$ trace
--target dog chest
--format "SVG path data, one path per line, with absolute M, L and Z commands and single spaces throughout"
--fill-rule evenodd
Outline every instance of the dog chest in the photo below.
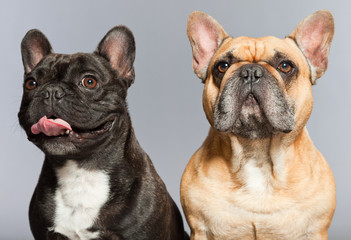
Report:
M 98 238 L 100 232 L 92 232 L 88 230 L 94 223 L 99 214 L 101 207 L 105 204 L 108 199 L 109 193 L 109 178 L 107 174 L 101 171 L 91 170 L 86 170 L 78 167 L 78 165 L 73 161 L 67 161 L 67 163 L 61 168 L 56 171 L 58 182 L 58 187 L 55 194 L 55 202 L 56 208 L 54 220 L 54 225 L 51 230 L 64 235 L 71 239 L 82 240 L 86 240 Z
M 259 167 L 256 165 L 256 161 L 255 159 L 251 159 L 244 165 L 243 169 L 243 173 L 241 175 L 243 183 L 245 190 L 251 193 L 252 194 L 259 194 L 261 195 L 266 194 L 270 194 L 271 190 L 270 178 L 272 178 L 269 171 L 271 170 L 266 168 L 263 166 Z

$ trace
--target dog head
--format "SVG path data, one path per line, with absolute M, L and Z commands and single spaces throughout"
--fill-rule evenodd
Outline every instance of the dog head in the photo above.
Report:
M 192 63 L 194 71 L 205 84 L 203 98 L 203 104 L 206 115 L 211 125 L 220 132 L 226 132 L 249 139 L 265 138 L 278 133 L 287 133 L 301 130 L 306 123 L 312 110 L 313 103 L 311 86 L 323 75 L 327 68 L 329 48 L 334 34 L 334 24 L 332 15 L 327 11 L 319 11 L 309 16 L 299 24 L 291 34 L 283 39 L 272 37 L 253 38 L 243 37 L 234 38 L 230 37 L 216 20 L 201 12 L 193 12 L 189 17 L 188 22 L 187 33 L 192 47 L 193 59 Z
M 94 53 L 77 53 L 70 55 L 53 53 L 50 43 L 44 35 L 38 30 L 30 30 L 23 39 L 21 44 L 22 58 L 25 72 L 24 74 L 23 95 L 21 106 L 18 115 L 20 124 L 26 132 L 28 139 L 38 146 L 46 155 L 63 156 L 86 154 L 109 141 L 119 129 L 124 122 L 129 121 L 125 100 L 128 87 L 134 82 L 134 71 L 133 64 L 135 56 L 135 44 L 133 35 L 129 29 L 124 26 L 118 26 L 111 29 L 102 39 Z

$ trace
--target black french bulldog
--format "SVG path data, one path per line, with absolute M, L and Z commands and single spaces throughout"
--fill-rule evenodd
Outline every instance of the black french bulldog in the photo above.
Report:
M 31 229 L 35 239 L 75 239 L 79 240 L 102 239 L 116 240 L 129 239 L 175 240 L 189 239 L 183 228 L 182 218 L 176 205 L 171 198 L 148 156 L 141 148 L 135 136 L 126 103 L 127 88 L 134 82 L 134 72 L 135 44 L 132 32 L 126 26 L 118 26 L 111 29 L 101 41 L 94 53 L 79 53 L 68 55 L 54 53 L 47 38 L 38 30 L 31 30 L 25 36 L 21 43 L 22 59 L 25 68 L 23 98 L 18 116 L 20 124 L 26 132 L 28 139 L 40 148 L 45 154 L 45 159 L 39 180 L 31 201 L 29 215 Z

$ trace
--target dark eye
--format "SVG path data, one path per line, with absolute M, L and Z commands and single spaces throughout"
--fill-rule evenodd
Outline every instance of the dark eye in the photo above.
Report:
M 28 90 L 32 90 L 36 88 L 37 86 L 37 82 L 32 78 L 30 78 L 26 80 L 25 84 L 25 88 Z
M 288 74 L 292 72 L 293 68 L 292 64 L 291 63 L 287 61 L 282 61 L 284 62 L 281 62 L 278 68 L 281 72 Z
M 95 88 L 97 84 L 97 80 L 90 76 L 86 77 L 84 77 L 82 81 L 82 85 L 85 87 L 92 89 Z
M 229 67 L 229 64 L 226 62 L 221 62 L 217 65 L 217 69 L 220 71 L 218 72 L 225 73 Z

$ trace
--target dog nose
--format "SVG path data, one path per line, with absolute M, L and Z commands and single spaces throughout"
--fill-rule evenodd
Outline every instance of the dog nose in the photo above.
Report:
M 264 73 L 261 66 L 256 64 L 249 64 L 243 66 L 240 72 L 240 76 L 246 84 L 247 83 L 256 83 L 263 77 Z
M 62 98 L 65 94 L 64 89 L 59 86 L 48 86 L 42 93 L 43 98 L 48 99 L 53 99 L 58 100 Z

